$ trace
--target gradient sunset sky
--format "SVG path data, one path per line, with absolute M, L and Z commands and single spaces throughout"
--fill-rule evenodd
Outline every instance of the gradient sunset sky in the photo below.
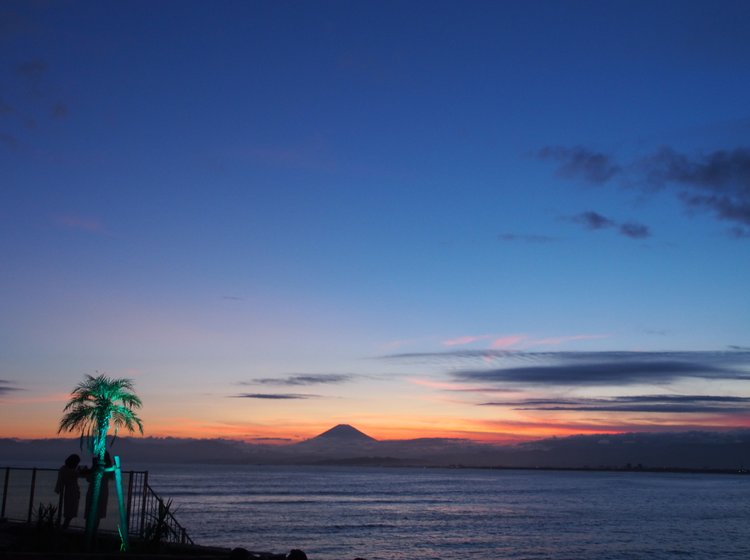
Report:
M 253 442 L 306 439 L 338 423 L 349 423 L 377 438 L 462 437 L 498 442 L 566 434 L 750 427 L 750 1 L 640 1 L 160 2 L 3 2 L 0 6 L 0 437 L 54 437 L 68 394 L 86 373 L 132 378 L 141 398 L 146 436 L 235 437 Z

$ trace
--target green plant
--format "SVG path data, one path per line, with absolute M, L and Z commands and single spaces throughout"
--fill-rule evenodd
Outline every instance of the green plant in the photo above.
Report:
M 36 526 L 37 530 L 52 533 L 55 527 L 58 507 L 51 503 L 44 505 L 46 504 L 39 503 L 36 515 Z
M 55 550 L 58 544 L 57 517 L 58 507 L 51 503 L 47 504 L 39 503 L 36 513 L 36 522 L 34 527 L 30 534 L 32 540 L 30 544 L 32 549 L 37 551 L 44 552 Z

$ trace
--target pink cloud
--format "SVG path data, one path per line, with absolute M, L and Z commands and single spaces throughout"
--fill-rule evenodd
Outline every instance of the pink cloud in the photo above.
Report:
M 65 228 L 85 231 L 103 234 L 107 233 L 106 229 L 98 219 L 94 218 L 83 218 L 83 217 L 66 214 L 57 217 L 55 221 L 60 226 Z
M 495 339 L 492 343 L 491 347 L 494 349 L 502 349 L 514 346 L 528 338 L 526 335 L 509 335 L 499 338 Z
M 463 345 L 471 344 L 479 341 L 491 339 L 493 335 L 481 335 L 477 336 L 464 336 L 442 341 L 442 345 L 447 347 Z
M 523 334 L 517 334 L 501 336 L 490 334 L 472 335 L 458 337 L 442 341 L 442 345 L 447 347 L 460 346 L 471 344 L 482 341 L 492 340 L 490 347 L 493 349 L 504 349 L 514 347 L 518 349 L 547 345 L 558 345 L 572 341 L 597 339 L 606 338 L 610 336 L 605 334 L 597 334 L 591 335 L 585 334 L 550 337 L 535 339 Z

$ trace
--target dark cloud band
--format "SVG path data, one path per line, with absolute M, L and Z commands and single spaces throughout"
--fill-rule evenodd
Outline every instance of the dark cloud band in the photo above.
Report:
M 681 378 L 740 379 L 750 379 L 750 373 L 707 362 L 651 359 L 620 361 L 602 361 L 595 363 L 573 363 L 480 370 L 467 370 L 456 372 L 453 377 L 463 381 L 486 383 L 519 383 L 530 385 L 623 385 L 642 383 L 650 384 L 668 382 Z
M 338 384 L 348 382 L 353 378 L 353 374 L 296 374 L 281 378 L 260 378 L 252 380 L 252 382 L 243 384 L 283 385 L 290 386 L 299 386 L 325 384 Z
M 232 395 L 233 398 L 260 399 L 273 400 L 303 400 L 307 399 L 320 398 L 319 395 L 306 394 L 280 393 L 273 394 L 261 393 L 239 393 L 241 394 Z
M 527 399 L 498 401 L 481 403 L 481 406 L 496 406 L 528 411 L 575 411 L 598 412 L 630 412 L 675 414 L 692 413 L 733 414 L 750 412 L 750 397 L 703 395 L 638 395 L 607 398 L 565 399 Z

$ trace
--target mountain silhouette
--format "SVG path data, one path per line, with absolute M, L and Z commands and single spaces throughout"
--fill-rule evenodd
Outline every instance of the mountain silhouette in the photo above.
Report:
M 325 441 L 345 443 L 368 443 L 378 441 L 350 425 L 346 424 L 340 424 L 312 438 L 307 441 Z
M 361 456 L 370 456 L 376 454 L 379 445 L 378 441 L 348 424 L 340 424 L 312 438 L 290 446 L 295 452 L 311 458 L 333 458 L 337 459 Z

